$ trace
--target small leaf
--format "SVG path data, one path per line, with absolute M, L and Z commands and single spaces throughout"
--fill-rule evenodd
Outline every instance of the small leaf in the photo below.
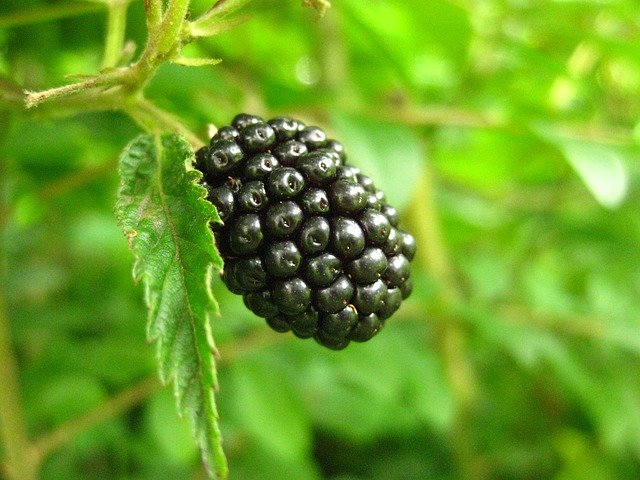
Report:
M 227 463 L 222 449 L 214 393 L 217 383 L 213 354 L 214 344 L 210 329 L 210 314 L 218 309 L 210 290 L 210 278 L 213 267 L 221 269 L 222 261 L 214 246 L 213 238 L 208 225 L 210 220 L 220 221 L 215 208 L 203 199 L 206 190 L 194 183 L 200 175 L 196 170 L 187 170 L 186 163 L 193 161 L 193 152 L 187 141 L 176 135 L 162 137 L 143 135 L 134 140 L 121 155 L 119 168 L 121 183 L 118 195 L 117 216 L 135 257 L 134 279 L 143 281 L 148 312 L 147 334 L 150 341 L 156 342 L 160 377 L 165 384 L 172 380 L 178 411 L 190 419 L 203 461 L 211 478 L 227 478 Z
M 568 162 L 594 197 L 596 201 L 606 208 L 613 209 L 619 206 L 626 197 L 629 185 L 629 175 L 625 162 L 630 161 L 631 156 L 625 148 L 614 145 L 606 145 L 585 140 L 572 138 L 563 135 L 549 127 L 542 125 L 535 129 L 544 139 L 553 144 L 562 152 Z
M 220 33 L 246 20 L 245 16 L 239 18 L 236 13 L 253 0 L 219 0 L 215 5 L 201 16 L 189 23 L 189 32 L 192 37 L 199 37 L 212 36 Z
M 614 208 L 620 205 L 626 196 L 629 184 L 629 176 L 619 152 L 608 146 L 578 142 L 568 142 L 560 147 L 568 161 L 599 203 L 608 208 Z

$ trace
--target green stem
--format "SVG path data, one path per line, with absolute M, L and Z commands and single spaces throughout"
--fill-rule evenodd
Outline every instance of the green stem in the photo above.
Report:
M 129 84 L 133 82 L 135 78 L 135 71 L 131 68 L 122 68 L 99 75 L 80 82 L 50 89 L 38 92 L 31 92 L 29 91 L 25 93 L 25 103 L 28 109 L 34 107 L 48 101 L 65 97 L 98 88 L 105 89 L 116 85 Z
M 454 269 L 441 231 L 439 217 L 437 212 L 435 183 L 431 166 L 426 164 L 417 183 L 415 200 L 409 213 L 413 232 L 420 247 L 415 263 L 431 274 L 438 286 L 435 317 L 439 321 L 436 325 L 437 341 L 436 345 L 444 362 L 447 376 L 456 407 L 456 413 L 451 434 L 452 446 L 463 478 L 476 480 L 486 478 L 486 472 L 475 450 L 473 430 L 471 426 L 477 389 L 475 376 L 468 352 L 466 334 L 456 316 L 456 308 L 465 299 L 455 279 Z
M 74 439 L 77 435 L 98 424 L 127 411 L 135 405 L 140 403 L 161 387 L 155 375 L 153 377 L 145 379 L 120 393 L 86 414 L 64 424 L 35 442 L 33 446 L 34 456 L 40 462 L 56 450 Z
M 9 480 L 37 480 L 37 466 L 29 452 L 29 444 L 26 420 L 19 393 L 18 368 L 16 359 L 11 344 L 9 322 L 4 294 L 0 286 L 0 438 L 3 444 L 7 466 L 7 476 Z M 4 222 L 0 227 L 0 285 L 6 285 L 6 265 L 4 227 Z M 5 219 L 4 204 L 0 203 L 0 218 Z M 4 172 L 0 171 L 0 182 L 5 180 Z M 0 163 L 0 170 L 4 169 L 4 163 Z M 0 194 L 0 202 L 4 196 Z
M 132 94 L 141 89 L 151 76 L 160 63 L 170 56 L 183 45 L 182 30 L 189 4 L 189 0 L 170 0 L 170 1 L 161 24 L 149 38 L 146 47 L 139 60 L 132 65 L 103 73 L 80 82 L 39 92 L 25 92 L 25 105 L 29 108 L 39 105 L 45 102 L 83 93 L 93 93 L 94 90 L 103 91 L 113 87 L 120 87 Z M 114 30 L 113 38 L 123 36 Z M 114 47 L 107 45 L 106 48 L 110 51 Z M 120 29 L 124 27 L 116 27 Z
M 190 0 L 170 0 L 161 22 L 157 29 L 149 32 L 149 38 L 145 49 L 136 65 L 139 68 L 145 73 L 146 78 L 155 70 L 159 62 L 170 56 L 173 51 L 180 47 L 182 28 L 187 14 Z
M 103 10 L 104 6 L 98 3 L 70 3 L 60 3 L 53 5 L 42 5 L 32 9 L 8 14 L 0 17 L 0 28 L 5 28 L 18 26 L 54 20 L 93 13 Z
M 150 36 L 156 35 L 156 31 L 160 24 L 162 19 L 162 0 L 145 0 L 144 4 L 145 8 L 147 24 L 147 28 Z
M 204 142 L 174 116 L 162 109 L 158 107 L 148 100 L 144 98 L 140 98 L 125 108 L 126 113 L 145 130 L 151 132 L 160 132 L 168 130 L 182 134 L 192 145 L 196 149 L 204 145 Z
M 102 67 L 104 69 L 117 66 L 122 57 L 123 48 L 125 39 L 127 12 L 129 4 L 129 0 L 120 1 L 109 4 L 106 33 L 106 37 Z

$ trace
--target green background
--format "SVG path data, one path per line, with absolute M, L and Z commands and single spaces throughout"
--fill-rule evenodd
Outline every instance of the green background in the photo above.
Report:
M 415 291 L 376 339 L 336 352 L 271 330 L 216 280 L 213 287 L 223 315 L 213 322 L 213 334 L 220 352 L 218 402 L 231 479 L 639 479 L 640 475 L 640 5 L 634 0 L 428 0 L 336 0 L 324 18 L 294 0 L 254 2 L 242 11 L 247 21 L 219 35 L 187 46 L 187 56 L 222 58 L 220 65 L 195 68 L 164 64 L 146 89 L 146 96 L 204 138 L 207 122 L 222 126 L 241 110 L 269 117 L 286 114 L 323 127 L 346 145 L 350 161 L 372 176 L 402 213 L 402 225 L 417 237 L 419 252 L 413 268 Z M 20 371 L 21 393 L 32 439 L 43 438 L 88 413 L 109 411 L 123 391 L 126 406 L 48 451 L 41 470 L 41 479 L 192 479 L 205 478 L 186 423 L 177 419 L 170 391 L 156 387 L 154 349 L 146 343 L 143 291 L 131 281 L 132 257 L 113 215 L 117 183 L 116 165 L 119 152 L 141 130 L 121 112 L 96 112 L 68 117 L 49 110 L 24 115 L 0 100 L 0 170 L 3 273 L 0 283 Z M 53 87 L 100 69 L 106 10 L 99 4 L 76 1 L 3 0 L 0 4 L 0 80 L 3 96 L 15 83 L 31 91 Z M 146 39 L 143 1 L 130 3 L 126 36 L 141 49 Z M 202 13 L 212 2 L 192 1 L 193 14 Z

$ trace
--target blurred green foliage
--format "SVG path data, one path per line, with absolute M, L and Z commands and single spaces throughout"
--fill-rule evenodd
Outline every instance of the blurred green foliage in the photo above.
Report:
M 212 328 L 220 352 L 218 402 L 232 478 L 355 479 L 634 479 L 640 477 L 640 52 L 640 7 L 635 0 L 335 0 L 323 19 L 296 1 L 249 3 L 247 21 L 217 36 L 199 41 L 186 48 L 188 56 L 222 58 L 214 67 L 163 66 L 145 90 L 148 97 L 203 137 L 206 123 L 225 124 L 240 110 L 266 115 L 289 114 L 326 127 L 346 144 L 352 163 L 363 166 L 402 209 L 404 225 L 418 238 L 420 253 L 414 268 L 415 293 L 375 340 L 336 353 L 270 330 L 217 282 L 213 285 L 222 313 Z M 8 100 L 18 87 L 37 91 L 69 82 L 68 76 L 94 73 L 100 68 L 106 9 L 81 1 L 3 0 L 0 4 L 0 212 L 4 271 L 0 280 L 20 372 L 21 391 L 31 439 L 36 440 L 90 412 L 112 406 L 111 399 L 156 375 L 154 351 L 145 341 L 142 289 L 131 282 L 131 255 L 114 219 L 117 154 L 140 130 L 125 114 L 106 111 L 59 118 L 50 110 L 19 113 Z M 40 469 L 42 479 L 170 479 L 205 478 L 187 427 L 175 414 L 168 391 L 149 388 L 122 412 L 91 425 L 50 452 Z M 133 1 L 128 10 L 127 36 L 141 49 L 146 39 L 143 1 Z M 192 1 L 193 12 L 204 12 L 212 0 Z

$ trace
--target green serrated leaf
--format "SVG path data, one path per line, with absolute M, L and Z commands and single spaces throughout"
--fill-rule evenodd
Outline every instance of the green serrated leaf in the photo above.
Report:
M 150 341 L 156 342 L 160 377 L 164 383 L 173 382 L 178 411 L 190 419 L 203 461 L 211 478 L 226 478 L 228 468 L 222 448 L 214 393 L 217 383 L 213 354 L 214 344 L 210 329 L 209 317 L 212 312 L 217 312 L 217 306 L 210 290 L 210 277 L 213 268 L 221 269 L 222 261 L 215 247 L 208 224 L 210 220 L 220 221 L 215 208 L 204 200 L 205 190 L 195 183 L 200 174 L 186 165 L 193 160 L 193 152 L 188 142 L 177 135 L 159 137 L 142 135 L 129 144 L 119 159 L 119 170 L 121 182 L 118 196 L 117 217 L 135 256 L 134 279 L 143 281 L 148 312 L 147 334 Z

